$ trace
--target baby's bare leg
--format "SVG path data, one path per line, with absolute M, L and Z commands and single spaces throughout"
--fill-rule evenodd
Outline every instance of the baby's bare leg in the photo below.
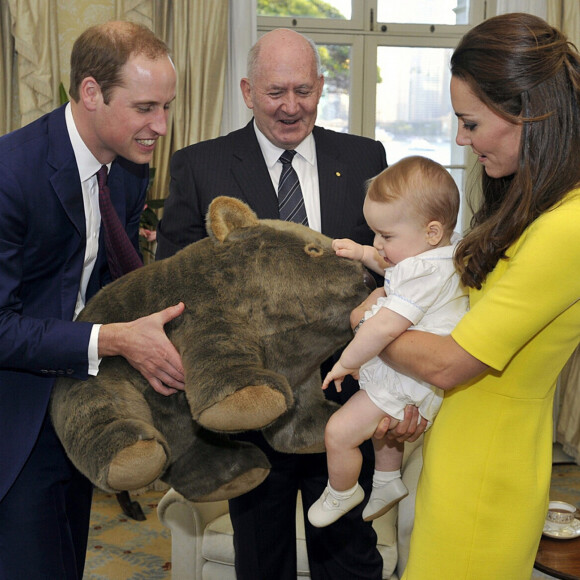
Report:
M 378 440 L 373 437 L 373 444 L 375 455 L 375 471 L 390 472 L 401 469 L 404 447 L 404 443 L 386 438 Z M 400 422 L 394 419 L 391 423 L 393 428 Z
M 342 491 L 350 489 L 357 483 L 362 464 L 362 456 L 358 446 L 364 441 L 372 437 L 380 421 L 385 417 L 385 413 L 372 402 L 365 391 L 357 391 L 330 419 L 325 430 L 325 440 L 330 484 L 336 491 Z

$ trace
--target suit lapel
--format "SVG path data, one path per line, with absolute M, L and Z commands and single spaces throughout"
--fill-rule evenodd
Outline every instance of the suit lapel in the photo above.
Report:
M 54 112 L 49 119 L 48 132 L 48 162 L 55 170 L 50 180 L 56 194 L 69 218 L 83 240 L 86 236 L 86 228 L 81 184 L 76 161 L 66 126 L 64 111 L 64 106 Z
M 340 159 L 340 152 L 334 144 L 320 128 L 314 127 L 313 133 L 315 140 L 317 156 L 322 233 L 336 231 L 341 221 L 341 209 L 348 193 L 348 165 Z
M 277 219 L 279 217 L 277 195 L 272 184 L 271 178 L 255 134 L 253 120 L 237 133 L 233 149 L 233 158 L 232 169 L 233 177 L 244 195 L 249 206 L 253 208 L 259 218 Z
M 66 318 L 72 319 L 79 289 L 80 282 L 86 244 L 86 225 L 82 189 L 74 152 L 67 131 L 63 106 L 51 114 L 48 125 L 48 151 L 47 160 L 49 165 L 54 169 L 54 173 L 49 178 L 50 182 L 59 201 L 78 234 L 78 242 L 76 246 L 68 249 L 69 254 L 66 266 L 62 274 L 63 278 L 61 295 L 62 311 Z

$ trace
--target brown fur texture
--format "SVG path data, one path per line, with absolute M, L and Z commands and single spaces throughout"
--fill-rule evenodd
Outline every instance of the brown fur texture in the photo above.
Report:
M 370 277 L 359 264 L 336 256 L 327 237 L 301 225 L 275 220 L 259 220 L 249 207 L 233 198 L 219 197 L 209 207 L 207 223 L 209 237 L 188 246 L 173 257 L 149 265 L 127 275 L 104 288 L 89 303 L 78 319 L 98 323 L 130 321 L 183 301 L 187 307 L 183 315 L 165 326 L 166 332 L 182 356 L 186 377 L 186 391 L 167 397 L 157 394 L 139 373 L 120 357 L 104 358 L 97 376 L 84 381 L 62 378 L 56 382 L 50 409 L 54 426 L 72 462 L 98 487 L 113 492 L 140 488 L 159 478 L 193 501 L 212 501 L 234 497 L 255 488 L 268 475 L 269 463 L 262 451 L 252 444 L 230 440 L 228 433 L 260 429 L 275 450 L 292 453 L 323 452 L 324 426 L 337 405 L 326 401 L 321 390 L 320 364 L 352 337 L 348 315 L 368 294 Z

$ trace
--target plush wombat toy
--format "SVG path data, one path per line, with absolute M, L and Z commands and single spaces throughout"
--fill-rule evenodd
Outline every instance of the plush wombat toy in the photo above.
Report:
M 121 357 L 103 358 L 98 375 L 85 381 L 63 378 L 56 382 L 50 407 L 54 426 L 68 454 L 76 466 L 97 486 L 111 492 L 141 488 L 159 477 L 190 500 L 211 501 L 237 496 L 259 485 L 269 472 L 269 463 L 262 451 L 252 444 L 229 440 L 228 433 L 260 429 L 274 450 L 292 453 L 321 452 L 324 448 L 323 435 L 326 422 L 337 406 L 325 400 L 321 388 L 319 364 L 350 339 L 349 313 L 366 297 L 373 280 L 360 264 L 336 256 L 328 238 L 304 226 L 276 220 L 259 220 L 245 204 L 232 198 L 219 197 L 210 206 L 207 219 L 208 238 L 196 242 L 169 259 L 156 262 L 124 276 L 101 290 L 81 313 L 79 320 L 103 323 L 131 321 L 183 301 L 186 306 L 184 314 L 164 327 L 182 357 L 186 380 L 185 391 L 167 397 L 156 393 L 142 376 Z

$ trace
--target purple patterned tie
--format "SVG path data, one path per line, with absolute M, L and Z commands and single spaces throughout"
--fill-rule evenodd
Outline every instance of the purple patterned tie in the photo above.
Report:
M 308 222 L 302 193 L 298 176 L 292 165 L 292 160 L 297 151 L 287 150 L 282 153 L 279 159 L 282 164 L 282 169 L 279 182 L 278 191 L 279 214 L 281 220 L 296 222 L 308 226 Z
M 106 254 L 112 278 L 115 279 L 143 265 L 142 261 L 130 240 L 120 220 L 111 200 L 109 187 L 107 185 L 107 168 L 104 164 L 97 173 L 97 177 L 99 188 L 99 203 L 102 223 L 104 230 L 104 235 Z

